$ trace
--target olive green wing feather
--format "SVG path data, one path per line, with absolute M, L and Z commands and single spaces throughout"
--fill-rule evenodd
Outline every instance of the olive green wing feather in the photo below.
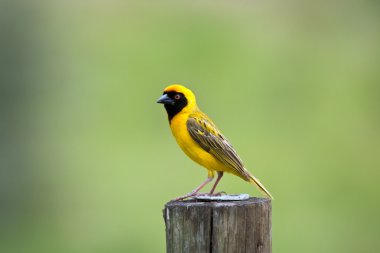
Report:
M 218 160 L 226 166 L 232 169 L 235 174 L 248 181 L 250 180 L 250 175 L 246 169 L 245 169 L 242 161 L 232 146 L 224 136 L 220 132 L 212 121 L 205 115 L 198 112 L 198 113 L 190 115 L 187 121 L 187 128 L 190 135 L 203 149 L 212 155 Z

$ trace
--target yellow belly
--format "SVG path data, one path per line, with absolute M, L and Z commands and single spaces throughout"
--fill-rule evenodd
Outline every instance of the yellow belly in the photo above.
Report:
M 194 161 L 209 170 L 214 171 L 225 171 L 224 165 L 222 164 L 209 153 L 200 147 L 198 143 L 196 143 L 190 135 L 187 129 L 186 120 L 187 122 L 188 115 L 184 114 L 177 114 L 171 121 L 170 127 L 175 138 L 178 144 L 185 153 L 188 156 Z

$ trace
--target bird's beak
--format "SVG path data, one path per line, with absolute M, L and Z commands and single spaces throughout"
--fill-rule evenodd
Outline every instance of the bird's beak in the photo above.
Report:
M 166 95 L 168 94 L 163 94 L 157 101 L 157 103 L 165 104 L 169 104 L 173 105 L 175 103 L 174 99 L 171 98 Z

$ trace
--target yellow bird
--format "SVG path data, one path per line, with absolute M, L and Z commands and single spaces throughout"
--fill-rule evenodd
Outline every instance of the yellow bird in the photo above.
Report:
M 231 173 L 257 186 L 260 191 L 270 198 L 272 198 L 271 194 L 266 189 L 244 166 L 242 161 L 230 143 L 221 133 L 211 119 L 198 108 L 195 96 L 191 90 L 181 85 L 176 84 L 166 87 L 163 94 L 156 103 L 164 104 L 167 113 L 171 130 L 178 144 L 185 153 L 188 156 L 194 161 L 204 167 L 208 170 L 208 177 L 203 183 L 191 192 L 174 200 L 179 200 L 198 195 L 202 195 L 198 193 L 204 186 L 212 181 L 216 172 L 218 177 L 209 194 L 213 195 L 217 185 L 225 172 Z

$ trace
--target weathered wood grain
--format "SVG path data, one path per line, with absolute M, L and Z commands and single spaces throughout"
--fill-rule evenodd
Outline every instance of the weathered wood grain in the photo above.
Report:
M 204 202 L 193 200 L 173 202 L 166 203 L 163 213 L 166 227 L 166 237 L 167 253 L 271 253 L 271 200 L 262 198 L 251 198 L 245 201 L 211 202 Z

